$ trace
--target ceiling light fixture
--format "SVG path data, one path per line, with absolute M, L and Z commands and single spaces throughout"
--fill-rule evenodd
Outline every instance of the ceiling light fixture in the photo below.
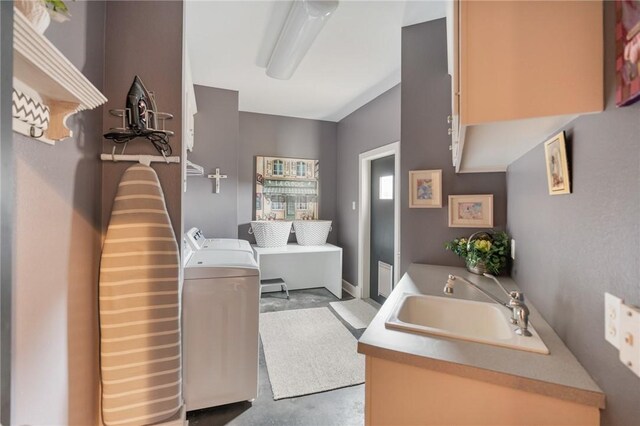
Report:
M 328 19 L 338 6 L 339 0 L 294 0 L 285 22 L 266 69 L 266 75 L 276 79 L 287 80 L 291 77 L 311 46 Z

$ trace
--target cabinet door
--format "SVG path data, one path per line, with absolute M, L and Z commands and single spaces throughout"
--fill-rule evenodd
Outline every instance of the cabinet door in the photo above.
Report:
M 459 64 L 460 90 L 460 117 L 462 126 L 501 121 L 601 111 L 603 107 L 603 6 L 601 1 L 544 1 L 515 0 L 511 1 L 457 1 L 460 17 L 460 60 Z
M 464 140 L 464 130 L 461 126 L 460 111 L 460 28 L 459 0 L 452 0 L 447 3 L 446 19 L 447 25 L 447 43 L 448 65 L 449 73 L 451 77 L 451 115 L 447 117 L 447 121 L 450 127 L 452 159 L 453 167 L 459 166 Z
M 519 389 L 481 381 L 468 377 L 444 373 L 439 371 L 366 355 L 365 401 L 365 425 L 438 425 L 509 425 L 513 426 L 538 425 L 567 425 L 596 426 L 600 424 L 600 412 L 596 406 L 589 406 Z
M 447 122 L 450 127 L 449 133 L 451 137 L 451 145 L 453 164 L 455 166 L 457 161 L 458 133 L 458 128 L 453 124 L 459 121 L 459 97 L 458 89 L 459 75 L 458 62 L 459 58 L 458 19 L 458 1 L 450 0 L 446 5 L 447 54 L 448 72 L 451 78 L 451 113 L 447 118 Z

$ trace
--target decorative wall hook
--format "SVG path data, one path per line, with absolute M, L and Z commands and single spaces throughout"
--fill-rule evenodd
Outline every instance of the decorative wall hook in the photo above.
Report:
M 38 128 L 34 126 L 30 126 L 29 133 L 30 131 L 30 136 L 33 138 L 41 138 L 44 134 L 44 129 Z M 40 133 L 38 134 L 36 133 L 39 129 Z

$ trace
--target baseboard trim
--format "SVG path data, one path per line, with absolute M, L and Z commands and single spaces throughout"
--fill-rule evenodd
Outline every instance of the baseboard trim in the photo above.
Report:
M 353 285 L 347 281 L 343 279 L 342 280 L 342 289 L 349 294 L 355 298 L 361 298 L 360 289 L 359 287 Z

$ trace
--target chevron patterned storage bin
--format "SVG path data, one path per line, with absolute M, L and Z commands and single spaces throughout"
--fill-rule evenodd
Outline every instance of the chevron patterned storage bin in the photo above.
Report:
M 251 226 L 250 233 L 253 233 L 256 239 L 256 242 L 259 247 L 269 248 L 286 246 L 291 231 L 292 223 L 291 221 L 252 221 Z
M 45 105 L 31 98 L 27 95 L 14 89 L 13 88 L 12 97 L 12 116 L 15 118 L 43 131 L 47 129 L 49 125 L 50 113 L 49 108 Z
M 310 246 L 313 245 L 322 245 L 326 244 L 326 241 L 331 228 L 332 221 L 322 220 L 296 220 L 293 224 L 297 242 L 300 245 Z

